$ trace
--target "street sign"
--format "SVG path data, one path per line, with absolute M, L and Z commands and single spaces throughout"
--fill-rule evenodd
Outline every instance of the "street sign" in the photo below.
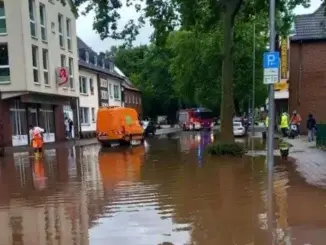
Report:
M 265 52 L 263 57 L 264 77 L 264 84 L 274 84 L 278 82 L 279 80 L 279 69 L 280 63 L 279 52 Z

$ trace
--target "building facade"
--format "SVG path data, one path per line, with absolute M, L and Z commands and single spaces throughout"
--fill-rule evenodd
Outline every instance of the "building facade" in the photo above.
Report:
M 27 145 L 29 141 L 28 129 L 29 125 L 39 125 L 45 129 L 44 142 L 60 141 L 65 139 L 63 106 L 72 111 L 77 107 L 77 86 L 78 73 L 76 31 L 76 21 L 69 5 L 63 6 L 59 1 L 37 0 L 17 0 L 15 1 L 0 1 L 0 50 L 1 54 L 0 75 L 0 89 L 1 93 L 0 110 L 1 125 L 0 130 L 0 145 L 5 146 Z
M 326 28 L 326 19 L 324 15 L 324 8 L 320 7 L 315 13 L 307 15 L 300 15 L 295 18 L 295 35 L 290 38 L 290 68 L 289 91 L 289 107 L 290 111 L 297 110 L 305 122 L 305 120 L 311 112 L 316 118 L 317 122 L 326 122 L 326 114 L 323 112 L 326 105 L 326 85 L 325 81 L 326 71 L 326 57 L 324 52 L 326 52 L 326 38 L 325 34 Z M 306 132 L 306 127 L 303 126 L 301 131 Z
M 142 103 L 142 93 L 128 80 L 126 78 L 122 85 L 123 87 L 123 102 L 125 107 L 127 107 L 135 109 L 138 113 L 140 118 L 144 117 L 143 116 Z
M 106 59 L 104 53 L 98 54 L 84 42 L 79 38 L 77 38 L 78 45 L 79 61 L 78 60 L 80 74 L 79 79 L 79 129 L 82 136 L 91 135 L 96 132 L 96 116 L 98 108 L 102 106 L 122 106 L 121 91 L 121 83 L 123 82 L 123 78 L 116 74 L 113 69 L 114 65 L 112 61 Z

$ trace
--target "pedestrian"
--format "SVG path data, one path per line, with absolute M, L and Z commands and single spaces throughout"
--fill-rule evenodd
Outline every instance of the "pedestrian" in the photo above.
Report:
M 309 142 L 314 141 L 314 138 L 316 126 L 316 121 L 313 115 L 311 114 L 308 115 L 307 124 L 308 136 L 308 140 Z
M 289 120 L 288 116 L 286 112 L 283 112 L 281 115 L 281 121 L 280 126 L 283 137 L 287 137 L 288 136 L 289 124 Z
M 300 138 L 300 125 L 302 120 L 300 115 L 299 114 L 296 110 L 294 110 L 291 118 L 290 123 L 297 126 L 297 133 Z
M 69 117 L 65 117 L 65 121 L 64 122 L 65 126 L 66 136 L 67 139 L 71 139 L 72 137 L 73 122 Z
M 43 150 L 43 145 L 44 143 L 42 134 L 44 131 L 45 130 L 37 126 L 34 126 L 30 125 L 31 142 L 32 148 L 33 146 L 34 152 L 35 154 L 39 154 L 37 156 L 41 155 L 41 154 Z

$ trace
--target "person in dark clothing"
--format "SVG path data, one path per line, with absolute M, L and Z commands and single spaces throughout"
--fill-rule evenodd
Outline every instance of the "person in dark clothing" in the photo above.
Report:
M 315 131 L 316 125 L 316 121 L 312 114 L 309 114 L 307 122 L 308 136 L 308 141 L 310 142 L 314 140 Z

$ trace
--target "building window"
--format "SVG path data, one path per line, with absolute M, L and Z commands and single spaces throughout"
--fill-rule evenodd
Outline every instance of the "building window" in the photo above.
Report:
M 6 43 L 2 43 L 1 45 L 0 43 L 0 82 L 6 82 L 10 81 L 10 70 L 9 61 L 8 50 L 8 46 Z
M 93 80 L 91 77 L 89 80 L 90 87 L 90 91 L 91 95 L 94 95 L 94 87 Z
M 112 84 L 109 84 L 109 94 L 110 98 L 114 98 L 113 97 Z
M 95 122 L 95 108 L 91 108 L 91 114 L 92 122 Z
M 65 55 L 61 55 L 60 57 L 61 65 L 62 68 L 66 67 L 66 59 Z
M 42 52 L 43 67 L 44 83 L 45 85 L 49 85 L 49 81 L 48 68 L 48 51 L 47 49 L 43 49 Z
M 38 47 L 33 45 L 32 48 L 32 57 L 33 73 L 33 77 L 34 83 L 39 83 L 39 71 L 38 66 L 39 62 L 38 55 Z
M 70 88 L 72 88 L 73 90 L 74 86 L 74 71 L 73 58 L 69 58 L 69 74 Z
M 132 95 L 132 103 L 135 104 L 135 97 L 136 96 Z
M 94 63 L 96 67 L 98 64 L 98 60 L 96 54 L 94 56 Z
M 85 107 L 80 107 L 80 123 L 86 125 L 84 124 L 89 124 L 89 108 Z
M 72 50 L 72 46 L 71 31 L 71 20 L 67 18 L 66 21 L 66 27 L 67 43 L 67 48 L 70 52 Z
M 47 37 L 46 20 L 46 9 L 44 4 L 40 4 L 39 8 L 40 16 L 41 35 L 42 41 L 47 41 Z
M 80 76 L 79 79 L 79 89 L 81 94 L 86 94 L 88 93 L 87 86 L 87 82 L 86 77 Z
M 35 6 L 35 0 L 29 0 L 29 10 L 30 24 L 30 28 L 31 36 L 36 38 L 37 37 L 36 26 L 35 9 L 36 9 Z
M 113 87 L 114 93 L 114 98 L 115 100 L 119 100 L 120 98 L 120 90 L 118 85 L 114 85 Z
M 59 43 L 61 48 L 64 48 L 64 43 L 63 28 L 63 17 L 60 13 L 58 16 L 58 27 L 59 39 Z
M 6 21 L 5 10 L 4 1 L 2 1 L 4 0 L 0 1 L 0 34 L 7 34 Z
M 85 53 L 86 58 L 86 62 L 89 63 L 89 52 L 87 50 Z
M 101 99 L 107 100 L 108 99 L 108 95 L 107 91 L 103 91 L 102 89 L 101 94 Z

